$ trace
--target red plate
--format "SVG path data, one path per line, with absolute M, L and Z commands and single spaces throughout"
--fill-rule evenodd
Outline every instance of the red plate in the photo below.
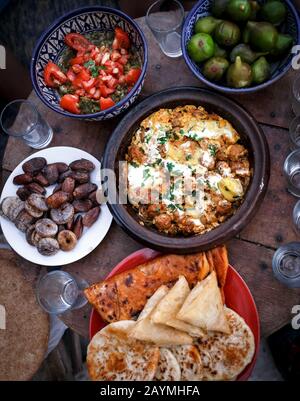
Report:
M 246 322 L 253 332 L 255 340 L 255 353 L 252 361 L 237 378 L 238 381 L 243 381 L 249 378 L 253 369 L 258 355 L 260 340 L 260 326 L 258 312 L 254 300 L 250 291 L 245 282 L 232 266 L 229 266 L 226 283 L 224 289 L 225 297 L 227 306 L 239 314 Z M 158 256 L 160 253 L 149 248 L 145 248 L 131 254 L 119 263 L 110 273 L 107 278 L 111 277 L 117 274 L 135 267 L 152 259 Z M 101 318 L 95 309 L 93 309 L 90 318 L 90 326 L 89 330 L 91 338 L 101 329 L 106 325 Z

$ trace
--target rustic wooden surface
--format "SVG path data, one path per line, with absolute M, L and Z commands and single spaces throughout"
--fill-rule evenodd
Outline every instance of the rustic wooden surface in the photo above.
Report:
M 230 261 L 244 278 L 253 294 L 259 310 L 261 321 L 262 335 L 267 336 L 291 320 L 291 307 L 299 302 L 300 290 L 289 290 L 272 277 L 271 261 L 275 249 L 282 244 L 299 239 L 292 230 L 291 215 L 296 198 L 287 193 L 285 181 L 282 172 L 283 162 L 289 151 L 287 126 L 293 116 L 289 100 L 290 87 L 296 72 L 290 71 L 285 77 L 268 89 L 261 92 L 244 96 L 232 96 L 232 98 L 244 106 L 261 123 L 269 145 L 271 157 L 271 177 L 267 194 L 259 211 L 248 226 L 239 236 L 228 243 Z M 93 122 L 84 122 L 62 117 L 45 107 L 33 92 L 30 98 L 53 127 L 55 135 L 51 147 L 60 145 L 78 147 L 89 152 L 99 159 L 101 159 L 107 139 L 121 117 L 101 123 Z M 109 233 L 95 251 L 83 259 L 71 265 L 67 265 L 64 270 L 84 278 L 90 283 L 103 279 L 119 261 L 135 250 L 140 249 L 141 245 L 129 237 L 113 222 Z M 163 55 L 145 23 L 144 18 L 137 20 L 145 33 L 149 46 L 149 64 L 145 83 L 141 97 L 146 96 L 166 88 L 188 85 L 201 87 L 200 83 L 188 69 L 184 62 L 183 58 L 171 59 Z M 23 159 L 34 152 L 20 141 L 10 138 L 6 150 L 3 163 L 3 175 L 4 179 Z M 83 336 L 88 337 L 88 327 L 90 307 L 87 305 L 80 310 L 66 313 L 60 317 L 67 325 Z

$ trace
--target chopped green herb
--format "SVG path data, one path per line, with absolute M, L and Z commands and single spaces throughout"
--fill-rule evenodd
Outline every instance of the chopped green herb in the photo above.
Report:
M 179 129 L 181 130 L 179 131 L 181 135 L 184 135 L 185 133 L 183 129 Z
M 145 168 L 143 172 L 143 179 L 146 180 L 149 178 L 150 178 L 151 174 L 150 175 L 150 170 L 149 168 Z
M 167 162 L 167 168 L 169 172 L 171 172 L 175 166 L 172 162 Z
M 157 140 L 159 144 L 163 144 L 162 145 L 166 143 L 167 141 L 167 137 L 159 137 L 161 138 L 157 138 L 159 139 Z
M 186 157 L 186 161 L 190 160 L 192 157 L 191 153 L 190 155 L 189 153 Z
M 218 149 L 216 145 L 210 144 L 209 143 L 208 148 L 210 151 L 211 156 L 215 156 L 217 152 L 217 148 Z
M 129 163 L 135 168 L 139 167 L 138 166 L 138 164 L 136 162 L 132 161 Z

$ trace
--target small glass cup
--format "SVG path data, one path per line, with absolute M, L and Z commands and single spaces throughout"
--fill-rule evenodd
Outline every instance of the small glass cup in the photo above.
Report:
M 36 108 L 34 104 L 27 100 L 16 100 L 6 105 L 6 106 L 2 111 L 0 118 L 0 123 L 3 130 L 6 134 L 18 138 L 23 139 L 26 144 L 32 148 L 37 149 L 42 149 L 49 145 L 53 137 L 53 131 L 49 124 L 42 117 Z
M 293 195 L 297 197 L 300 197 L 300 149 L 296 149 L 288 155 L 284 163 L 284 168 L 283 166 L 284 174 L 285 175 L 288 185 L 288 191 Z
M 70 310 L 81 308 L 87 303 L 87 299 L 85 298 L 83 290 L 88 287 L 88 283 L 85 280 L 76 278 L 72 276 L 68 273 L 60 270 L 55 270 L 44 275 L 40 280 L 37 285 L 36 293 L 38 302 L 43 309 L 50 314 L 60 314 Z
M 184 9 L 181 3 L 176 0 L 160 0 L 154 2 L 149 8 L 146 15 L 146 21 L 164 54 L 169 57 L 178 57 L 182 55 L 181 42 L 182 25 L 184 20 Z
M 300 199 L 295 205 L 293 211 L 292 218 L 294 231 L 299 235 L 300 233 Z
M 300 288 L 300 242 L 292 242 L 277 249 L 273 257 L 272 262 L 272 267 L 274 276 L 282 283 L 288 287 L 293 288 Z
M 289 129 L 289 135 L 290 149 L 293 150 L 299 148 L 300 148 L 300 115 L 294 118 L 290 124 Z
M 292 108 L 295 115 L 298 116 L 300 115 L 300 73 L 297 78 L 293 81 L 291 94 L 292 102 Z

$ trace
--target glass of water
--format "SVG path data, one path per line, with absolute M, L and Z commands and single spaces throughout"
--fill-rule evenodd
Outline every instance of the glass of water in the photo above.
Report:
M 16 100 L 6 105 L 1 114 L 0 119 L 1 127 L 6 134 L 23 140 L 29 146 L 35 149 L 39 149 L 44 148 L 49 145 L 53 137 L 53 133 L 52 129 L 47 122 L 42 117 L 36 108 L 34 104 L 27 100 Z
M 51 314 L 60 314 L 68 310 L 80 308 L 86 304 L 87 300 L 84 294 L 83 290 L 88 287 L 88 283 L 85 280 L 76 278 L 72 276 L 68 273 L 60 270 L 56 270 L 44 275 L 38 283 L 36 291 L 38 301 L 41 307 L 47 312 Z
M 291 99 L 292 97 L 292 107 L 293 111 L 296 116 L 300 115 L 300 74 L 298 74 L 297 78 L 293 81 L 292 88 Z
M 277 249 L 273 257 L 272 264 L 273 273 L 276 278 L 282 283 L 291 288 L 300 288 L 300 242 L 292 242 Z
M 297 197 L 300 197 L 300 149 L 296 149 L 288 155 L 284 163 L 284 168 L 283 166 L 284 174 L 285 175 L 288 185 L 288 191 L 293 195 Z
M 290 149 L 293 150 L 297 148 L 300 148 L 300 115 L 293 119 L 289 127 L 289 135 Z
M 146 15 L 146 21 L 157 41 L 163 53 L 169 57 L 178 57 L 182 55 L 181 44 L 181 36 L 182 26 L 184 19 L 184 9 L 180 2 L 176 0 L 160 0 L 154 2 L 149 8 Z

